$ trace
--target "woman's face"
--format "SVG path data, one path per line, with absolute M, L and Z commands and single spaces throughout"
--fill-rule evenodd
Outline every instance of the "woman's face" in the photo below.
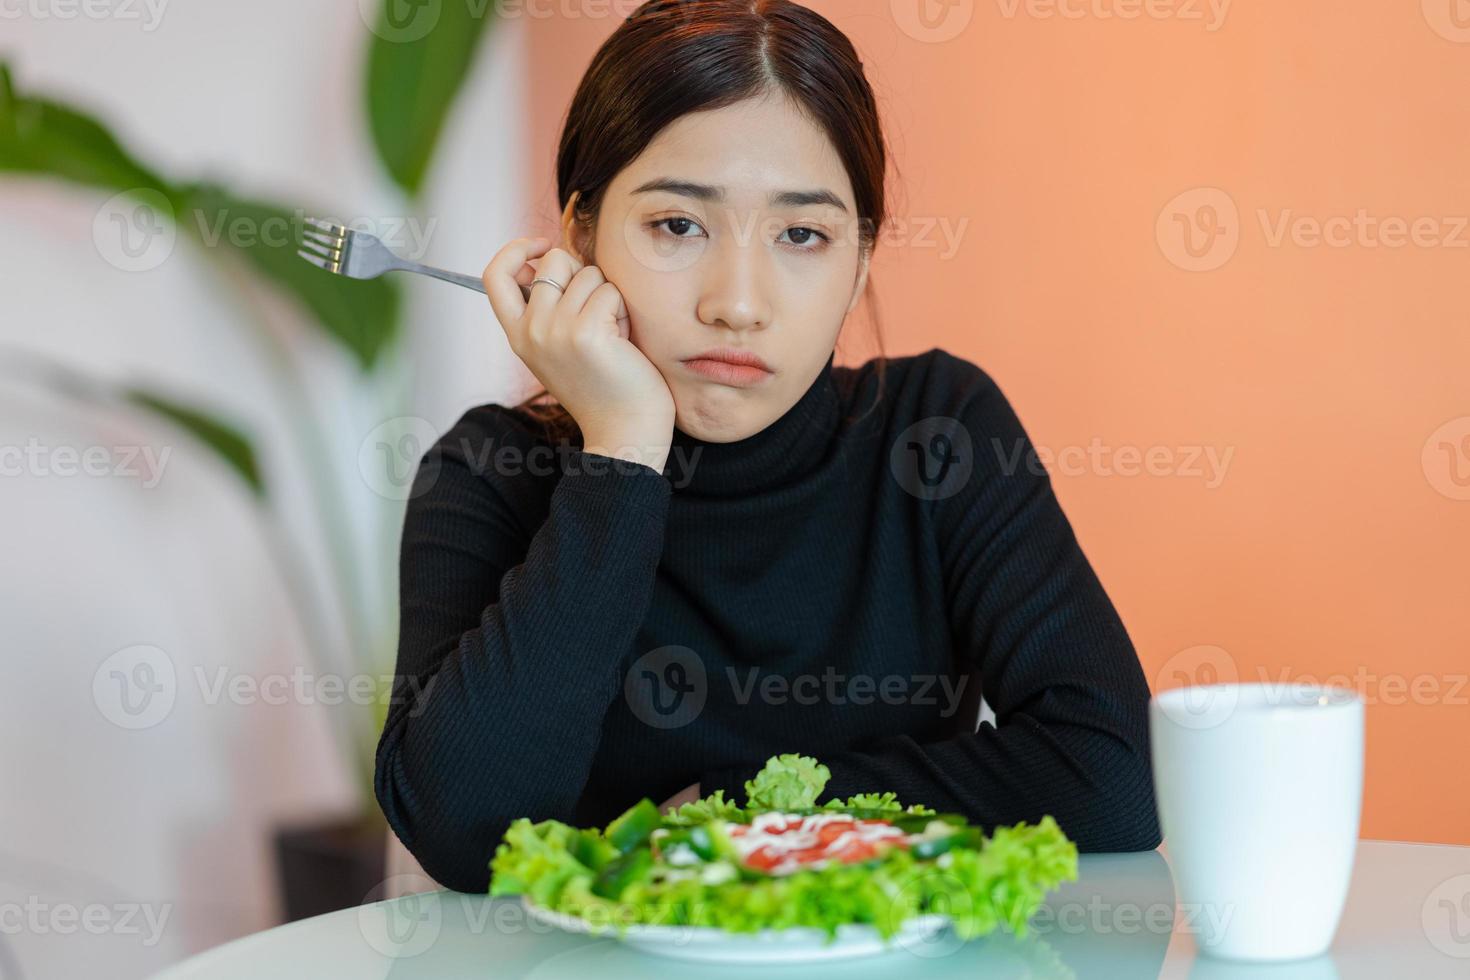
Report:
M 683 116 L 664 130 L 608 186 L 600 208 L 590 260 L 619 288 L 629 313 L 630 339 L 663 374 L 674 399 L 678 429 L 710 442 L 731 442 L 756 434 L 786 412 L 810 386 L 833 351 L 843 320 L 859 299 L 869 264 L 859 241 L 856 203 L 846 171 L 824 132 L 801 115 L 783 96 Z M 770 370 L 745 370 L 742 377 L 697 357 L 718 347 L 756 354 Z

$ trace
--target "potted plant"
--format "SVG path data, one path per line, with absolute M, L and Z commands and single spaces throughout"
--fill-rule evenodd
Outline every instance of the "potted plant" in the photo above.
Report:
M 301 544 L 284 530 L 270 480 L 261 471 L 257 447 L 243 426 L 213 408 L 180 398 L 146 379 L 133 383 L 95 377 L 66 364 L 25 351 L 0 351 L 0 365 L 86 402 L 147 415 L 185 432 L 241 479 L 257 509 L 262 534 L 296 609 L 318 675 L 390 678 L 396 656 L 397 610 L 368 608 L 356 571 L 365 562 L 394 568 L 402 501 L 384 498 L 377 505 L 389 509 L 379 540 L 357 541 L 344 521 L 341 501 L 348 490 L 327 463 L 327 437 L 309 407 L 307 380 L 263 302 L 268 292 L 291 299 L 307 322 L 348 352 L 386 419 L 406 416 L 408 376 L 400 334 L 401 289 L 393 279 L 354 281 L 319 270 L 296 257 L 303 217 L 331 212 L 243 197 L 220 181 L 169 176 L 120 143 L 103 122 L 87 112 L 17 88 L 9 66 L 0 61 L 0 174 L 60 180 L 107 196 L 124 217 L 150 227 L 168 227 L 207 257 L 206 267 L 239 297 L 259 328 L 251 332 L 277 367 L 275 382 L 295 427 L 289 448 L 307 478 L 332 574 L 332 605 L 323 609 L 314 597 Z M 419 197 L 440 130 L 494 11 L 490 4 L 417 5 L 434 13 L 433 23 L 405 25 L 392 18 L 393 0 L 385 0 L 367 40 L 364 104 L 375 149 L 385 171 L 401 192 L 406 214 Z M 374 753 L 392 685 L 380 684 L 371 708 L 351 701 L 329 714 L 359 790 L 360 810 L 330 819 L 280 826 L 273 834 L 284 922 L 361 903 L 381 883 L 388 830 L 373 794 Z M 220 234 L 220 229 L 253 228 L 251 235 Z M 264 234 L 266 228 L 291 229 L 292 235 Z

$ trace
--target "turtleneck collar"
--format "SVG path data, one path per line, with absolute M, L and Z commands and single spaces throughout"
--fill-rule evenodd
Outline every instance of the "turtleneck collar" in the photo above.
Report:
M 669 456 L 664 472 L 674 484 L 674 493 L 707 497 L 749 494 L 789 484 L 819 466 L 829 451 L 841 420 L 841 399 L 833 378 L 834 350 L 808 389 L 787 412 L 759 432 L 738 441 L 721 443 L 702 440 L 674 428 Z

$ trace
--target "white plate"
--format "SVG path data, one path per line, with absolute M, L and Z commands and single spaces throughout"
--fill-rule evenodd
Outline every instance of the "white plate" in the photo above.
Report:
M 866 956 L 923 944 L 948 925 L 948 916 L 933 914 L 913 917 L 905 921 L 898 932 L 885 942 L 874 927 L 863 924 L 840 925 L 830 943 L 824 930 L 805 927 L 761 930 L 755 933 L 734 933 L 712 927 L 630 924 L 621 938 L 628 946 L 653 954 L 692 961 L 746 964 L 806 963 Z M 578 917 L 541 908 L 522 895 L 521 903 L 530 917 L 569 932 L 617 937 L 615 926 L 595 925 Z

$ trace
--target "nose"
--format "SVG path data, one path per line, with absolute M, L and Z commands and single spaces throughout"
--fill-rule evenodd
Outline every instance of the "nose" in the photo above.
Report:
M 701 321 L 709 325 L 740 331 L 762 328 L 769 325 L 772 315 L 770 300 L 771 271 L 769 251 L 758 235 L 747 241 L 737 241 L 738 236 L 727 236 L 722 246 L 705 257 L 706 277 L 697 313 Z

